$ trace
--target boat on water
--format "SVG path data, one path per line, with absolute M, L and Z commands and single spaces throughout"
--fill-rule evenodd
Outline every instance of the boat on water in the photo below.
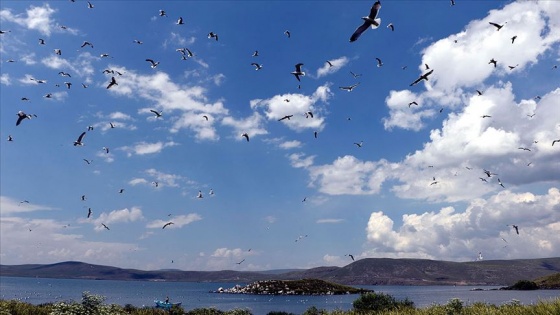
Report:
M 180 306 L 181 304 L 181 302 L 176 303 L 172 303 L 159 300 L 154 300 L 155 305 L 156 303 L 156 308 L 170 309 L 174 306 Z

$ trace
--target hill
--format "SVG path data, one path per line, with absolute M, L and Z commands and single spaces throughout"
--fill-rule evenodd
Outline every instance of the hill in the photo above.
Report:
M 560 289 L 560 273 L 556 273 L 551 275 L 539 278 L 534 281 L 540 289 Z
M 350 285 L 512 285 L 520 279 L 534 279 L 551 275 L 560 272 L 560 257 L 551 258 L 465 262 L 455 262 L 420 259 L 405 259 L 371 258 L 359 260 L 343 267 L 322 267 L 284 272 L 265 271 L 261 272 L 243 272 L 230 270 L 214 271 L 196 271 L 164 270 L 146 271 L 134 269 L 127 269 L 77 262 L 63 262 L 54 264 L 10 265 L 0 265 L 0 276 L 112 280 L 178 281 L 191 282 L 243 282 L 247 283 L 262 280 L 281 280 L 318 279 Z

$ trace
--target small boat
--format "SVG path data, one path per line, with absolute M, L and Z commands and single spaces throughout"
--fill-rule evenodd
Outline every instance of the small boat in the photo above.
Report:
M 180 306 L 181 304 L 181 302 L 176 303 L 172 303 L 159 300 L 154 300 L 155 305 L 156 303 L 156 308 L 170 309 L 174 306 Z

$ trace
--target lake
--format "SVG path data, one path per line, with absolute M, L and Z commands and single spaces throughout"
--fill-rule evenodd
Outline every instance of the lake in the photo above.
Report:
M 236 308 L 249 308 L 254 315 L 264 315 L 271 311 L 282 311 L 300 314 L 312 306 L 322 309 L 332 310 L 337 309 L 348 310 L 352 308 L 352 303 L 359 295 L 317 296 L 262 296 L 209 293 L 221 287 L 230 288 L 237 284 L 243 285 L 247 283 L 204 283 L 182 282 L 131 281 L 55 279 L 38 278 L 0 277 L 0 299 L 15 299 L 34 304 L 71 300 L 80 301 L 82 292 L 86 291 L 107 297 L 106 302 L 122 305 L 129 304 L 136 306 L 154 306 L 153 301 L 157 299 L 164 300 L 168 295 L 171 302 L 181 302 L 185 310 L 206 307 L 214 307 L 224 311 Z M 499 305 L 516 299 L 525 304 L 534 303 L 541 299 L 551 299 L 560 296 L 560 290 L 514 291 L 470 291 L 474 288 L 490 289 L 495 287 L 452 286 L 359 286 L 392 295 L 398 299 L 408 298 L 414 302 L 416 307 L 425 307 L 434 303 L 443 304 L 453 298 L 458 298 L 467 304 L 475 302 L 482 302 Z

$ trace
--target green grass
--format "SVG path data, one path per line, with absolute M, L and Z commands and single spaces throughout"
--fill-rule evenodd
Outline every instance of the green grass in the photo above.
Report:
M 169 312 L 164 310 L 147 307 L 140 308 L 129 305 L 123 306 L 102 304 L 103 298 L 84 292 L 82 302 L 65 303 L 61 302 L 36 305 L 14 300 L 0 300 L 0 315 L 165 315 L 252 315 L 250 311 L 242 309 L 223 311 L 211 308 L 201 308 L 190 310 L 185 310 L 180 307 L 175 307 Z M 560 297 L 555 299 L 522 306 L 517 300 L 499 306 L 485 303 L 474 303 L 466 306 L 459 299 L 453 299 L 443 305 L 434 305 L 422 308 L 406 307 L 383 311 L 353 310 L 345 311 L 339 310 L 327 311 L 312 307 L 305 311 L 304 315 L 363 315 L 367 314 L 384 315 L 556 315 L 560 314 Z M 283 312 L 271 312 L 268 314 L 288 314 Z

